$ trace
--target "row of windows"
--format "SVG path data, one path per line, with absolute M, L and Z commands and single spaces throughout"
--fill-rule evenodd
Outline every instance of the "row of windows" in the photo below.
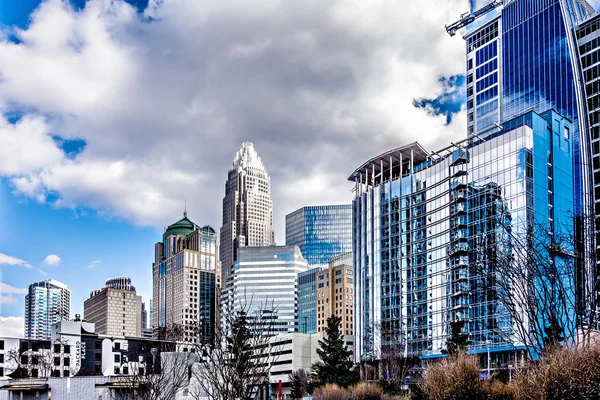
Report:
M 498 37 L 498 25 L 497 21 L 487 26 L 472 36 L 468 38 L 467 42 L 468 52 L 480 47 L 490 41 Z
M 481 65 L 489 60 L 496 58 L 498 54 L 497 49 L 498 51 L 497 41 L 493 41 L 495 42 L 490 43 L 481 49 L 476 51 L 476 65 Z
M 498 76 L 497 72 L 494 73 L 476 82 L 476 92 L 480 92 L 488 87 L 497 83 L 498 81 Z
M 579 47 L 579 51 L 581 55 L 598 48 L 599 46 L 600 48 L 600 37 L 598 37 L 594 39 L 585 43 Z
M 477 102 L 478 103 L 482 103 L 487 101 L 493 98 L 498 96 L 498 87 L 497 85 L 493 87 L 484 91 L 484 92 L 480 93 L 476 96 Z
M 600 60 L 600 48 L 592 53 L 589 54 L 581 58 L 582 68 L 585 69 L 599 62 Z
M 481 66 L 476 69 L 476 74 L 477 78 L 480 78 L 498 69 L 498 60 L 499 59 L 495 58 L 489 62 Z
M 597 18 L 596 20 L 584 26 L 580 29 L 577 32 L 577 38 L 580 39 L 600 29 L 600 19 Z

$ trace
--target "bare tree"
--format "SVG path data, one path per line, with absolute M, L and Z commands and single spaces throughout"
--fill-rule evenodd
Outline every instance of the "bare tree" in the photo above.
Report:
M 202 356 L 201 362 L 193 364 L 191 374 L 196 384 L 195 388 L 190 388 L 190 395 L 197 399 L 206 398 L 210 400 L 245 400 L 253 398 L 258 395 L 259 389 L 269 385 L 269 376 L 271 367 L 278 357 L 279 346 L 274 346 L 271 339 L 277 333 L 277 311 L 273 302 L 265 302 L 254 308 L 251 302 L 240 304 L 236 307 L 231 306 L 227 311 L 222 314 L 222 328 L 216 329 L 214 344 L 207 345 L 200 349 Z
M 531 356 L 539 355 L 549 346 L 562 344 L 567 340 L 573 340 L 577 335 L 577 319 L 576 302 L 577 294 L 573 227 L 567 226 L 552 231 L 544 224 L 530 222 L 513 227 L 510 220 L 500 219 L 495 221 L 494 228 L 487 231 L 478 244 L 480 259 L 474 265 L 478 279 L 475 289 L 484 294 L 495 309 L 487 323 L 487 329 L 510 343 L 519 342 L 528 348 Z
M 153 358 L 151 363 L 147 363 L 142 361 L 128 362 L 124 371 L 124 375 L 121 375 L 115 386 L 111 391 L 111 398 L 117 400 L 154 400 L 173 399 L 178 392 L 188 385 L 187 363 L 188 353 L 174 351 L 171 347 L 164 346 L 160 349 L 156 348 L 152 349 L 152 354 Z

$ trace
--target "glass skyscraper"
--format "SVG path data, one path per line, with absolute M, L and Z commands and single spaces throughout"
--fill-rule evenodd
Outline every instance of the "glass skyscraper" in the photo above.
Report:
M 321 265 L 326 266 L 334 257 L 352 251 L 352 205 L 306 206 L 286 215 L 286 246 L 295 245 L 299 247 L 304 257 L 310 265 Z
M 316 279 L 317 273 L 326 267 L 317 267 L 298 274 L 298 331 L 302 333 L 311 334 L 317 333 L 317 305 L 316 292 L 317 286 Z
M 269 329 L 273 335 L 283 333 L 294 332 L 298 330 L 298 274 L 304 272 L 308 269 L 308 265 L 297 246 L 264 246 L 262 247 L 242 247 L 238 249 L 238 259 L 233 266 L 231 276 L 231 286 L 228 293 L 230 300 L 230 309 L 222 310 L 227 313 L 245 308 L 250 317 L 260 312 L 263 316 L 273 312 L 274 319 Z
M 503 123 L 501 132 L 491 133 L 484 139 L 473 135 L 463 141 L 433 153 L 414 143 L 384 153 L 365 162 L 348 178 L 355 183 L 353 207 L 353 254 L 355 291 L 355 357 L 357 362 L 377 360 L 385 346 L 402 346 L 403 354 L 430 357 L 440 357 L 450 333 L 450 321 L 465 321 L 464 331 L 469 334 L 471 353 L 485 353 L 489 347 L 496 360 L 526 349 L 512 333 L 510 317 L 499 304 L 489 265 L 489 254 L 494 249 L 511 248 L 514 239 L 525 243 L 534 223 L 553 233 L 568 222 L 573 208 L 572 164 L 573 124 L 553 110 L 540 114 L 530 111 Z M 510 237 L 504 234 L 507 228 L 512 232 Z
M 593 27 L 598 19 L 594 10 L 585 0 L 516 0 L 507 2 L 481 26 L 466 33 L 467 95 L 468 134 L 484 137 L 498 131 L 502 123 L 526 111 L 533 110 L 540 113 L 553 109 L 572 121 L 574 206 L 579 240 L 579 252 L 589 254 L 578 267 L 580 313 L 597 307 L 592 291 L 598 276 L 598 266 L 593 254 L 599 252 L 600 222 L 593 223 L 594 215 L 600 215 L 600 188 L 596 194 L 595 184 L 600 182 L 600 172 L 596 180 L 596 167 L 600 166 L 600 160 L 594 165 L 593 156 L 598 154 L 598 105 L 594 96 L 598 73 L 598 32 Z
M 25 299 L 25 338 L 30 339 L 38 339 L 49 340 L 51 336 L 51 331 L 52 325 L 62 320 L 69 320 L 70 316 L 71 296 L 71 292 L 66 285 L 55 280 L 50 279 L 33 283 L 29 285 L 28 292 Z

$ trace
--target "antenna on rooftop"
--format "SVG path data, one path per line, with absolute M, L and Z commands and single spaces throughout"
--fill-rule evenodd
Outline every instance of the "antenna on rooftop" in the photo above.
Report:
M 187 199 L 185 199 L 184 202 L 184 217 L 187 217 Z

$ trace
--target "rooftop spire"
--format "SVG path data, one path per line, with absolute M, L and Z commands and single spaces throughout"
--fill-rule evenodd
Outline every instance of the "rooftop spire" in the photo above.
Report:
M 187 199 L 185 199 L 184 202 L 184 212 L 183 214 L 184 218 L 187 218 Z

